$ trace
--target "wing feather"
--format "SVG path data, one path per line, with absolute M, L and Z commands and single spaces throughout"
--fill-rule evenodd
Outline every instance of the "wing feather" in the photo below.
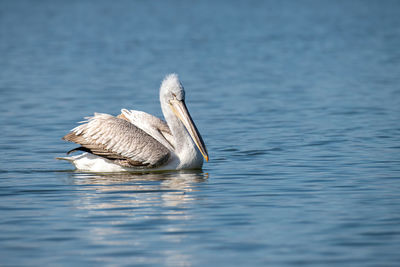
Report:
M 122 109 L 121 114 L 117 117 L 120 117 L 130 122 L 153 137 L 163 145 L 169 149 L 173 150 L 175 145 L 174 143 L 174 139 L 168 125 L 165 121 L 145 112 L 135 110 L 131 110 Z
M 168 160 L 170 155 L 170 151 L 154 138 L 125 119 L 112 116 L 108 114 L 103 114 L 95 113 L 95 116 L 89 118 L 80 125 L 75 128 L 62 139 L 77 143 L 83 147 L 90 150 L 91 153 L 113 160 L 118 164 L 128 167 L 145 166 L 149 168 L 160 166 Z

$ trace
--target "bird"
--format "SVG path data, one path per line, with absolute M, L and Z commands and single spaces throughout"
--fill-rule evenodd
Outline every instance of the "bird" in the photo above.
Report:
M 80 146 L 67 152 L 67 155 L 74 152 L 82 151 L 84 153 L 73 156 L 56 158 L 62 160 L 66 160 L 72 163 L 78 171 L 99 172 L 141 172 L 171 170 L 201 169 L 203 164 L 203 157 L 207 162 L 209 158 L 207 149 L 201 136 L 185 104 L 185 90 L 177 75 L 173 73 L 165 76 L 160 87 L 159 94 L 161 109 L 166 121 L 145 112 L 134 110 L 121 109 L 121 113 L 117 116 L 103 113 L 95 113 L 65 135 L 62 139 L 68 141 L 76 143 Z

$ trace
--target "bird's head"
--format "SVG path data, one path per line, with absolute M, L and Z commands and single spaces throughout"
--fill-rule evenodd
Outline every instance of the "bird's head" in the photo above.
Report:
M 166 101 L 168 102 L 175 99 L 180 101 L 184 101 L 185 99 L 185 92 L 183 87 L 180 81 L 179 80 L 178 75 L 173 73 L 166 76 L 162 82 L 160 89 L 160 100 L 162 101 Z

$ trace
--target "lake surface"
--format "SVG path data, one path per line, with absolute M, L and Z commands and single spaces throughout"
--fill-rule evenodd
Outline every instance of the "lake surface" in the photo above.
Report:
M 0 266 L 70 266 L 75 265 L 150 266 L 399 266 L 400 255 L 400 1 L 6 1 L 2 0 L 0 8 Z M 163 77 L 170 72 L 178 73 L 186 90 L 186 102 L 208 148 L 210 160 L 201 171 L 134 174 L 93 174 L 74 172 L 70 163 L 54 160 L 75 146 L 60 139 L 85 116 L 100 112 L 118 115 L 121 108 L 142 110 L 162 117 L 158 100 L 158 88 Z

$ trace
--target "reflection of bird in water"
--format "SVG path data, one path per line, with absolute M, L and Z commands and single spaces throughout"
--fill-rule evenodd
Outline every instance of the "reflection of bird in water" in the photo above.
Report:
M 62 139 L 77 143 L 81 146 L 68 152 L 81 151 L 87 152 L 76 156 L 59 158 L 70 161 L 79 170 L 101 172 L 130 171 L 170 170 L 193 169 L 201 169 L 203 162 L 203 156 L 208 162 L 208 153 L 202 138 L 185 105 L 185 91 L 176 74 L 170 74 L 163 80 L 160 90 L 160 103 L 166 122 L 150 114 L 139 111 L 122 109 L 122 113 L 116 117 L 106 114 L 96 113 L 81 125 L 75 128 Z
M 114 193 L 120 195 L 129 194 L 130 197 L 135 195 L 134 205 L 141 201 L 143 205 L 149 201 L 153 202 L 157 198 L 163 199 L 164 204 L 170 205 L 174 205 L 183 201 L 192 199 L 193 196 L 185 193 L 197 191 L 198 184 L 205 182 L 209 178 L 209 174 L 205 173 L 200 170 L 183 170 L 181 171 L 172 171 L 141 173 L 131 173 L 127 172 L 121 173 L 83 173 L 75 172 L 71 174 L 71 182 L 76 185 L 86 185 L 81 189 L 86 191 L 94 186 L 97 197 L 101 197 L 96 193 Z M 119 203 L 107 203 L 112 206 L 121 205 L 130 205 L 129 203 L 116 201 Z M 104 205 L 105 203 L 100 204 Z
M 87 185 L 112 186 L 110 187 L 119 186 L 124 187 L 148 184 L 149 186 L 166 185 L 172 189 L 183 189 L 187 186 L 194 184 L 205 182 L 209 178 L 209 174 L 205 173 L 201 170 L 182 170 L 180 171 L 171 171 L 140 173 L 125 172 L 103 173 L 92 173 L 72 172 L 70 177 L 73 184 L 82 185 Z

